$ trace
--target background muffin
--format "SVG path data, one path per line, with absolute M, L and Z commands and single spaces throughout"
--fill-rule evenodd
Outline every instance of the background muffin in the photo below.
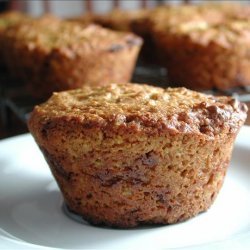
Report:
M 7 28 L 20 22 L 27 19 L 28 17 L 25 15 L 19 12 L 9 11 L 11 12 L 5 12 L 1 14 L 0 15 L 0 32 L 1 32 Z
M 108 83 L 117 81 L 126 82 L 130 80 L 131 76 L 142 42 L 140 38 L 130 33 L 117 32 L 105 29 L 95 25 L 88 25 L 84 26 L 79 24 L 64 21 L 52 16 L 45 16 L 40 18 L 31 20 L 22 24 L 11 27 L 4 33 L 3 47 L 7 54 L 7 65 L 11 74 L 19 81 L 23 81 L 28 87 L 33 96 L 46 97 L 50 96 L 53 91 L 58 91 L 80 87 L 85 84 L 96 85 L 103 85 Z
M 169 8 L 168 11 L 160 9 L 155 17 L 151 19 L 151 30 L 160 58 L 161 63 L 166 66 L 170 81 L 179 85 L 195 89 L 208 89 L 215 88 L 224 90 L 240 86 L 250 85 L 250 74 L 248 69 L 250 65 L 249 57 L 250 25 L 247 15 L 250 9 L 237 4 L 233 5 L 228 4 L 220 5 L 207 4 L 209 5 L 185 6 L 181 6 Z
M 4 33 L 7 29 L 16 24 L 21 23 L 27 20 L 28 18 L 27 16 L 19 12 L 18 12 L 10 11 L 12 12 L 7 12 L 0 14 L 0 69 L 3 70 L 3 69 L 6 70 L 6 62 L 4 56 L 5 53 L 4 48 L 2 43 L 4 38 Z
M 154 57 L 155 57 L 152 53 L 152 45 L 151 38 L 148 33 L 148 28 L 147 26 L 148 18 L 152 10 L 151 9 L 129 10 L 125 10 L 115 9 L 108 13 L 100 15 L 96 14 L 86 14 L 80 17 L 67 19 L 67 20 L 83 24 L 86 23 L 94 23 L 113 30 L 119 31 L 123 31 L 132 32 L 142 38 L 144 42 L 141 49 L 140 54 L 143 59 L 148 58 L 148 60 L 154 61 Z
M 115 9 L 110 12 L 106 14 L 100 15 L 93 15 L 92 18 L 92 22 L 93 22 L 102 26 L 108 28 L 119 31 L 132 31 L 131 26 L 131 25 L 135 20 L 139 20 L 145 16 L 146 16 L 149 11 L 144 9 L 140 10 L 133 10 L 127 11 L 125 10 Z M 82 19 L 85 20 L 85 18 Z
M 171 27 L 155 27 L 156 37 L 156 41 L 164 58 L 162 61 L 168 69 L 168 76 L 171 81 L 179 85 L 195 89 L 208 89 L 215 88 L 224 90 L 239 86 L 250 85 L 250 71 L 249 73 L 250 61 L 249 53 L 250 45 L 250 22 L 246 20 L 240 20 L 238 21 L 228 21 L 223 24 L 214 25 L 204 21 L 192 21 Z
M 85 87 L 81 89 L 64 92 L 56 93 L 45 103 L 35 108 L 29 122 L 29 128 L 45 157 L 70 209 L 92 223 L 97 224 L 103 224 L 120 227 L 133 227 L 140 224 L 173 223 L 190 218 L 210 207 L 222 185 L 229 162 L 235 137 L 246 118 L 246 106 L 228 97 L 214 97 L 191 91 L 184 88 L 164 89 L 144 85 L 130 84 L 113 84 L 108 86 L 98 87 Z

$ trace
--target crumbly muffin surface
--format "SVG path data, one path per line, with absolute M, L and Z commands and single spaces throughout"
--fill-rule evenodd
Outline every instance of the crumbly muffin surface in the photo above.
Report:
M 78 50 L 79 54 L 83 49 L 86 53 L 89 51 L 97 50 L 118 49 L 116 48 L 112 48 L 112 45 L 120 44 L 122 46 L 132 44 L 141 44 L 141 38 L 136 38 L 131 34 L 125 34 L 121 32 L 114 32 L 110 30 L 104 29 L 96 25 L 91 24 L 87 25 L 81 25 L 76 23 L 64 22 L 53 16 L 45 16 L 38 19 L 30 20 L 30 21 L 14 27 L 6 32 L 6 37 L 13 37 L 21 43 L 27 45 L 31 49 L 33 47 L 42 49 L 46 51 L 57 48 L 67 47 Z
M 191 21 L 168 26 L 168 25 L 165 26 L 164 30 L 170 34 L 168 35 L 173 35 L 182 37 L 185 36 L 189 37 L 192 41 L 202 45 L 207 45 L 213 42 L 225 48 L 233 48 L 238 45 L 242 44 L 248 45 L 250 40 L 250 20 L 231 20 L 226 22 L 222 24 L 211 24 L 204 20 L 191 20 Z M 159 27 L 155 26 L 155 29 L 161 31 L 159 32 L 164 32 L 162 28 L 159 24 Z
M 249 17 L 250 9 L 248 6 L 244 7 L 239 4 L 204 4 L 200 5 L 186 5 L 161 8 L 156 9 L 152 12 L 155 14 L 150 17 L 153 25 L 153 30 L 168 34 L 170 36 L 176 35 L 181 37 L 186 36 L 191 38 L 193 42 L 196 42 L 200 44 L 206 45 L 213 42 L 222 46 L 230 48 L 235 46 L 235 44 L 239 45 L 240 43 L 249 44 L 250 34 L 250 21 Z
M 121 127 L 136 126 L 137 130 L 142 130 L 148 127 L 158 130 L 171 129 L 175 131 L 188 132 L 199 132 L 210 134 L 217 133 L 225 129 L 229 129 L 245 119 L 245 112 L 246 106 L 229 97 L 215 97 L 188 90 L 184 88 L 170 88 L 164 89 L 145 85 L 133 84 L 112 84 L 108 86 L 92 88 L 90 87 L 64 92 L 56 93 L 50 98 L 48 102 L 40 106 L 36 107 L 36 111 L 44 115 L 47 119 L 54 118 L 67 117 L 67 119 L 77 119 L 86 124 L 91 124 L 104 127 L 109 125 Z
M 21 21 L 28 20 L 28 17 L 21 13 L 12 11 L 13 12 L 7 12 L 0 15 L 0 31 L 2 31 L 8 27 L 18 24 Z

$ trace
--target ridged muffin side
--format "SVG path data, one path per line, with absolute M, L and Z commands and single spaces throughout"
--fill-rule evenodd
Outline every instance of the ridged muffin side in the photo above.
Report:
M 130 84 L 113 84 L 103 87 L 85 87 L 81 89 L 64 92 L 56 93 L 45 103 L 35 108 L 29 121 L 29 128 L 44 155 L 61 190 L 68 207 L 90 222 L 96 224 L 102 224 L 118 227 L 134 227 L 140 224 L 166 224 L 186 220 L 209 208 L 216 197 L 222 185 L 230 159 L 234 140 L 246 117 L 246 106 L 229 97 L 214 97 L 191 91 L 184 88 L 164 89 L 144 85 Z

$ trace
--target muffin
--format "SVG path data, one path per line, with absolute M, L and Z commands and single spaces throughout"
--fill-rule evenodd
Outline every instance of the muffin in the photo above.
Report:
M 168 224 L 186 220 L 208 209 L 215 199 L 222 185 L 230 159 L 233 145 L 236 135 L 246 119 L 247 107 L 230 97 L 216 97 L 181 88 L 170 88 L 164 89 L 152 86 L 127 83 L 93 87 L 87 86 L 80 89 L 56 93 L 45 103 L 35 107 L 31 115 L 28 126 L 31 132 L 44 155 L 61 190 L 66 203 L 70 210 L 78 214 L 91 223 L 126 228 L 134 227 L 143 224 Z
M 151 37 L 148 32 L 148 28 L 147 21 L 148 23 L 148 18 L 152 10 L 151 9 L 129 10 L 131 11 L 125 10 L 115 9 L 110 12 L 105 14 L 100 15 L 92 14 L 85 14 L 84 16 L 73 18 L 68 19 L 68 21 L 80 23 L 84 24 L 87 23 L 94 23 L 102 26 L 103 27 L 118 31 L 126 31 L 132 32 L 137 35 L 143 38 L 144 44 L 143 42 L 142 48 L 140 52 L 140 56 L 142 56 L 142 59 L 147 59 L 147 61 L 151 61 L 155 59 L 152 52 L 153 45 L 151 39 Z
M 9 12 L 5 12 L 1 14 L 0 15 L 0 33 L 5 30 L 5 29 L 22 21 L 27 19 L 29 17 L 19 12 L 11 11 Z
M 5 33 L 4 40 L 4 49 L 7 53 L 7 65 L 11 74 L 17 79 L 27 84 L 29 91 L 33 96 L 46 98 L 54 91 L 59 91 L 77 88 L 85 84 L 96 85 L 104 85 L 110 82 L 127 82 L 130 80 L 134 67 L 142 42 L 141 38 L 129 33 L 111 31 L 95 25 L 82 25 L 61 20 L 52 16 L 46 16 L 40 18 L 31 20 L 20 25 L 9 28 Z
M 8 29 L 10 27 L 17 24 L 22 22 L 28 19 L 28 17 L 20 12 L 11 11 L 9 12 L 5 12 L 1 14 L 0 15 L 0 70 L 5 70 L 5 65 L 6 65 L 4 57 L 4 51 L 2 43 L 2 40 L 4 35 L 4 31 Z
M 250 46 L 250 21 L 246 20 L 237 20 L 239 21 L 229 20 L 221 24 L 211 24 L 204 20 L 199 21 L 192 21 L 168 27 L 154 25 L 155 37 L 155 41 L 162 56 L 161 60 L 168 70 L 168 76 L 171 82 L 194 89 L 199 89 L 199 90 L 215 88 L 221 90 L 226 90 L 234 87 L 250 85 L 250 70 L 249 72 L 250 62 L 249 52 Z
M 222 17 L 221 12 L 212 8 L 206 9 L 206 12 L 201 6 L 197 5 L 188 5 L 182 4 L 177 6 L 175 5 L 164 5 L 148 10 L 146 14 L 140 18 L 135 19 L 131 21 L 131 28 L 134 33 L 142 37 L 144 41 L 142 52 L 143 59 L 146 59 L 146 61 L 155 64 L 160 64 L 162 57 L 164 62 L 166 59 L 165 55 L 161 53 L 161 48 L 158 49 L 158 38 L 156 34 L 155 36 L 154 26 L 161 24 L 174 26 L 180 23 L 190 22 L 190 20 L 197 21 L 203 20 L 204 18 L 214 23 L 221 21 Z
M 149 28 L 157 48 L 161 63 L 167 68 L 169 81 L 177 85 L 199 90 L 217 88 L 215 89 L 225 90 L 236 87 L 250 85 L 250 74 L 248 69 L 250 65 L 249 53 L 250 25 L 250 19 L 246 17 L 249 12 L 250 8 L 237 4 L 205 4 L 203 5 L 177 6 L 166 9 L 159 9 L 151 19 Z

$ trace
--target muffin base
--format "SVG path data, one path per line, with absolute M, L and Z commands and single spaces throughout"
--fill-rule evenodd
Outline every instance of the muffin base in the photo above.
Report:
M 108 156 L 118 150 L 114 145 L 110 147 L 111 151 L 97 156 L 103 158 L 103 163 L 98 160 L 96 155 L 92 155 L 95 165 L 91 164 L 91 156 L 86 156 L 77 163 L 73 163 L 66 155 L 56 156 L 41 148 L 50 166 L 52 172 L 59 185 L 67 205 L 73 212 L 81 216 L 87 221 L 95 225 L 103 225 L 122 228 L 128 228 L 148 224 L 169 224 L 184 221 L 208 209 L 215 199 L 222 185 L 230 158 L 234 137 L 233 135 L 206 141 L 202 136 L 183 136 L 177 135 L 173 141 L 163 138 L 152 139 L 151 143 L 147 146 L 147 140 L 142 139 L 144 145 L 137 144 L 137 153 L 129 153 L 125 150 L 111 159 Z M 196 156 L 186 161 L 185 157 L 189 151 Z M 180 143 L 184 143 L 183 147 L 187 148 L 182 153 L 178 152 Z M 122 158 L 126 159 L 127 164 L 123 167 L 124 161 L 118 162 Z M 189 140 L 201 142 L 195 146 Z M 128 147 L 134 147 L 133 143 L 129 143 Z M 152 144 L 157 146 L 152 149 Z M 171 145 L 175 145 L 173 150 Z

